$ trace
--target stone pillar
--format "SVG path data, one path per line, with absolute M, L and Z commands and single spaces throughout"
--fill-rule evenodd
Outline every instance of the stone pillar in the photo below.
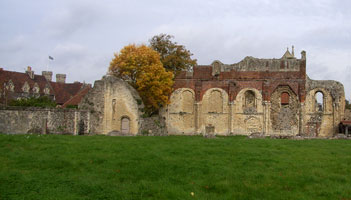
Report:
M 337 129 L 336 125 L 337 115 L 336 117 L 337 112 L 336 108 L 336 104 L 333 102 L 332 104 L 333 108 L 332 109 L 333 123 L 332 124 L 334 133 L 335 132 L 337 132 L 336 129 Z M 325 110 L 324 108 L 323 112 Z
M 263 119 L 264 123 L 263 130 L 264 135 L 265 135 L 269 134 L 270 120 L 270 114 L 271 102 L 269 101 L 263 101 L 264 111 L 264 121 Z
M 202 126 L 201 121 L 201 103 L 199 102 L 195 102 L 195 131 L 197 134 L 201 133 L 201 124 Z
M 102 133 L 105 134 L 107 134 L 109 130 L 110 132 L 111 122 L 108 120 L 111 118 L 112 120 L 112 116 L 110 117 L 108 115 L 110 109 L 111 111 L 112 102 L 109 102 L 107 101 L 111 99 L 111 94 L 110 85 L 106 82 L 104 82 L 104 110 L 102 123 L 103 125 L 102 129 L 103 129 Z
M 299 129 L 299 133 L 298 133 L 300 136 L 304 134 L 304 125 L 305 125 L 304 121 L 305 111 L 304 113 L 305 107 L 305 103 L 300 103 L 299 114 L 299 125 L 298 123 Z
M 89 135 L 90 131 L 90 111 L 87 111 L 87 132 Z
M 47 134 L 47 119 L 45 118 L 43 119 L 42 130 L 42 134 Z
M 78 113 L 77 111 L 74 111 L 74 135 L 78 135 L 78 134 L 79 126 L 78 128 L 79 124 L 79 120 Z
M 234 107 L 234 103 L 235 105 L 234 101 L 230 102 L 229 103 L 229 134 L 233 133 L 233 127 L 234 115 L 233 117 L 234 109 L 233 111 Z

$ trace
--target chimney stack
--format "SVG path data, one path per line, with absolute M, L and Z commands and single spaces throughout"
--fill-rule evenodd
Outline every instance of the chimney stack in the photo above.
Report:
M 56 82 L 61 83 L 65 83 L 66 78 L 66 74 L 56 74 Z
M 33 78 L 34 80 L 34 71 L 31 70 L 33 69 L 29 66 L 28 65 L 26 72 L 32 80 Z
M 292 45 L 292 54 L 294 57 L 294 45 Z
M 301 58 L 302 60 L 306 60 L 306 51 L 303 50 L 301 53 Z
M 51 81 L 52 81 L 52 73 L 53 75 L 52 71 L 42 71 L 42 75 L 44 76 L 46 80 Z

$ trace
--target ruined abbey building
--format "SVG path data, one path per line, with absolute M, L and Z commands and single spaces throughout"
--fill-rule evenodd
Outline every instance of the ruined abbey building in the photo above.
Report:
M 143 113 L 144 108 L 141 98 L 135 89 L 126 82 L 111 75 L 106 75 L 100 80 L 95 81 L 94 87 L 89 90 L 80 83 L 66 84 L 58 74 L 56 82 L 51 81 L 52 74 L 43 71 L 42 75 L 35 75 L 29 68 L 26 73 L 11 72 L 0 69 L 0 80 L 2 92 L 9 91 L 13 98 L 20 98 L 32 95 L 50 95 L 60 104 L 79 104 L 79 109 L 54 109 L 14 108 L 0 107 L 0 132 L 12 134 L 17 133 L 91 134 L 128 135 L 148 134 L 157 135 L 245 135 L 280 136 L 331 137 L 339 132 L 339 123 L 344 119 L 345 99 L 343 85 L 336 81 L 317 81 L 309 79 L 306 73 L 306 54 L 303 50 L 299 59 L 287 50 L 280 59 L 262 59 L 247 57 L 238 63 L 228 65 L 215 60 L 211 65 L 193 67 L 193 71 L 181 71 L 175 79 L 174 90 L 170 97 L 169 105 L 160 110 L 160 117 L 144 118 Z
M 315 137 L 329 137 L 338 132 L 338 124 L 343 119 L 345 103 L 344 89 L 342 84 L 336 81 L 317 81 L 309 79 L 306 73 L 306 51 L 301 51 L 301 58 L 297 59 L 288 49 L 281 59 L 262 59 L 247 57 L 238 63 L 228 65 L 215 60 L 211 65 L 194 67 L 193 72 L 182 72 L 175 79 L 174 91 L 170 98 L 170 103 L 164 113 L 168 134 L 212 134 L 227 135 L 259 133 L 265 135 L 288 135 L 293 136 L 297 135 Z M 322 102 L 318 103 L 316 97 L 319 93 L 322 97 Z

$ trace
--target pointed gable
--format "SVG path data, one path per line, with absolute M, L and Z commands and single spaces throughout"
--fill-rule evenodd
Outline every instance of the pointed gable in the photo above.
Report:
M 288 48 L 282 57 L 283 60 L 284 58 L 287 59 L 295 58 L 290 52 Z

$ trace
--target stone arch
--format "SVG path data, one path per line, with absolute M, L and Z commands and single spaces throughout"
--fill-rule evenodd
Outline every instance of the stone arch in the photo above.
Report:
M 188 90 L 184 90 L 181 95 L 183 99 L 182 98 L 182 102 L 181 111 L 185 113 L 193 113 L 194 111 L 194 100 L 195 102 L 194 93 L 192 91 Z
M 220 88 L 211 88 L 206 91 L 203 97 L 202 104 L 203 102 L 203 112 L 206 113 L 223 113 L 227 112 L 228 99 L 228 95 L 227 92 Z
M 208 112 L 211 113 L 223 113 L 223 99 L 222 94 L 221 92 L 217 90 L 212 90 L 209 97 L 209 103 Z
M 168 110 L 166 117 L 167 117 L 166 124 L 167 124 L 167 128 L 170 134 L 195 134 L 195 93 L 192 89 L 188 88 L 179 88 L 172 93 L 170 99 L 170 103 L 167 108 Z
M 256 108 L 256 102 L 257 104 L 255 94 L 252 90 L 247 90 L 244 95 L 244 99 L 245 99 L 244 103 L 244 107 L 249 108 L 251 107 Z
M 270 116 L 273 132 L 276 132 L 278 134 L 287 134 L 298 133 L 299 127 L 299 122 L 298 124 L 299 117 L 298 115 L 300 106 L 298 98 L 295 93 L 289 85 L 279 85 L 273 92 L 271 96 L 271 107 Z M 282 93 L 287 93 L 289 96 L 289 104 L 285 105 L 281 104 L 282 100 Z
M 188 88 L 179 88 L 173 92 L 170 98 L 170 104 L 168 105 L 168 109 L 170 113 L 191 113 L 191 115 L 194 111 L 195 96 L 195 92 L 192 89 Z
M 262 99 L 262 93 L 258 90 L 254 88 L 245 88 L 241 90 L 236 97 L 235 101 L 236 103 L 236 111 L 239 112 L 263 112 Z M 254 102 L 252 102 L 253 107 L 247 107 L 246 100 L 247 94 L 254 96 Z
M 308 91 L 307 95 L 306 96 L 306 103 L 307 107 L 306 108 L 306 112 L 313 113 L 317 112 L 319 111 L 315 108 L 317 107 L 316 102 L 316 95 L 317 93 L 321 93 L 323 96 L 323 106 L 322 104 L 323 109 L 322 113 L 328 113 L 332 112 L 333 106 L 334 101 L 330 93 L 330 92 L 323 88 L 315 88 L 315 89 Z
M 315 112 L 323 112 L 324 108 L 325 108 L 324 93 L 320 91 L 316 91 L 315 95 L 314 96 L 314 104 L 313 109 L 314 107 Z
M 330 135 L 334 132 L 333 129 L 333 123 L 333 107 L 334 101 L 329 91 L 324 88 L 319 87 L 311 90 L 306 94 L 305 109 L 306 114 L 304 117 L 305 126 L 304 134 L 307 136 L 317 137 L 319 136 L 324 137 Z M 324 105 L 318 105 L 316 97 L 318 93 L 321 93 L 323 97 L 322 104 Z
M 128 135 L 130 132 L 130 119 L 129 117 L 124 115 L 124 116 L 121 117 L 121 133 L 124 135 Z
M 229 106 L 228 102 L 229 100 L 227 92 L 220 88 L 211 88 L 206 91 L 203 97 L 202 101 L 201 124 L 202 124 L 201 128 L 202 132 L 206 132 L 206 127 L 210 127 L 213 128 L 215 134 L 225 135 L 229 133 L 229 126 L 228 122 L 229 118 Z

